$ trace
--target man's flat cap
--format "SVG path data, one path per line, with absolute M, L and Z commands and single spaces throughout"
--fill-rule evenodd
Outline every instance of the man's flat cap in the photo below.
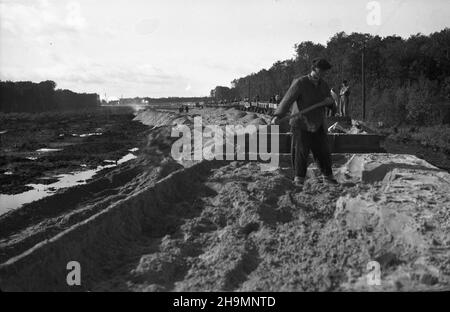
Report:
M 315 58 L 314 60 L 313 58 L 312 65 L 314 67 L 316 67 L 322 70 L 327 70 L 331 69 L 332 65 L 326 60 L 323 58 Z

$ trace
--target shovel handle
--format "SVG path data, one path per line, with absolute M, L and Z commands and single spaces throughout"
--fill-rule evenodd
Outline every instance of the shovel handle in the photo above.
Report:
M 279 122 L 281 122 L 287 119 L 292 119 L 304 114 L 315 109 L 326 106 L 330 106 L 328 105 L 332 104 L 325 101 L 322 101 L 306 108 L 292 115 L 288 116 L 286 116 L 280 119 Z

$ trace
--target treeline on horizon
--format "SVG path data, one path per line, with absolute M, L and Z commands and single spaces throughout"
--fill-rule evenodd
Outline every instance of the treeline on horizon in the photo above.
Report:
M 23 112 L 32 113 L 50 111 L 76 110 L 99 107 L 100 103 L 99 95 L 94 93 L 76 93 L 69 90 L 57 89 L 54 81 L 48 80 L 38 83 L 27 81 L 14 82 L 10 81 L 0 81 L 0 111 L 8 113 L 11 112 Z
M 161 98 L 145 98 L 148 100 L 149 104 L 153 104 L 170 103 L 175 103 L 192 102 L 207 101 L 209 97 L 165 97 Z
M 230 88 L 220 86 L 210 92 L 218 100 L 224 99 L 231 100 L 237 98 L 242 99 L 248 97 L 253 99 L 257 96 L 262 100 L 268 100 L 276 94 L 283 96 L 295 77 L 306 74 L 310 71 L 311 60 L 317 57 L 325 57 L 333 66 L 325 78 L 331 87 L 339 89 L 343 80 L 348 80 L 351 88 L 350 107 L 351 116 L 356 119 L 362 119 L 362 47 L 365 42 L 366 111 L 366 121 L 380 121 L 392 125 L 402 123 L 421 125 L 428 125 L 450 123 L 450 28 L 429 35 L 415 34 L 406 39 L 396 36 L 381 37 L 368 34 L 338 32 L 324 45 L 306 41 L 295 45 L 295 56 L 291 59 L 275 62 L 272 67 L 232 81 Z
M 209 97 L 163 97 L 159 98 L 141 97 L 136 97 L 134 98 L 121 98 L 120 100 L 112 101 L 107 102 L 109 103 L 113 103 L 118 104 L 120 101 L 120 104 L 132 104 L 141 103 L 142 99 L 148 102 L 148 104 L 158 104 L 175 103 L 194 102 L 207 101 Z

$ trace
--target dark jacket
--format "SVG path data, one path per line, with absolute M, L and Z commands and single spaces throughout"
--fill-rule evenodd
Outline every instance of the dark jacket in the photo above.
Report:
M 294 79 L 289 89 L 283 98 L 274 115 L 281 118 L 285 116 L 295 101 L 296 103 L 292 109 L 292 114 L 299 112 L 299 111 L 322 101 L 331 96 L 330 89 L 327 83 L 323 79 L 319 79 L 317 87 L 307 74 L 306 75 L 301 77 Z M 325 107 L 322 107 L 290 120 L 290 125 L 294 128 L 299 128 L 306 131 L 315 132 L 325 123 Z

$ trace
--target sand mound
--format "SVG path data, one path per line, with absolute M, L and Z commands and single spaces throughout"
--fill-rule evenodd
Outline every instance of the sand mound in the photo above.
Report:
M 312 179 L 307 181 L 303 192 L 297 192 L 291 181 L 290 172 L 279 171 L 262 172 L 256 162 L 201 162 L 189 168 L 174 172 L 157 183 L 113 204 L 103 211 L 0 267 L 1 287 L 7 290 L 67 290 L 64 276 L 66 262 L 78 258 L 83 268 L 83 290 L 182 291 L 256 291 L 355 290 L 416 290 L 449 289 L 449 250 L 438 247 L 450 244 L 445 226 L 450 220 L 450 212 L 441 203 L 448 203 L 449 178 L 447 173 L 422 170 L 420 175 L 384 178 L 387 183 L 378 185 L 353 184 L 328 187 Z M 366 266 L 372 260 L 380 262 L 382 273 L 382 286 L 368 286 L 366 280 Z M 400 196 L 410 189 L 409 200 Z
M 251 120 L 249 124 L 254 125 L 267 125 L 266 119 L 265 121 L 263 118 L 257 118 L 252 120 Z
M 414 156 L 410 155 L 382 154 L 375 154 L 373 155 L 367 154 L 354 155 L 342 169 L 339 175 L 345 175 L 354 177 L 358 179 L 358 181 L 365 183 L 372 183 L 382 181 L 386 176 L 389 173 L 396 169 L 413 170 L 414 172 L 421 171 L 439 172 L 440 170 L 427 162 Z
M 258 116 L 254 113 L 248 113 L 242 117 L 241 120 L 245 122 L 248 122 L 258 118 Z
M 247 113 L 236 109 L 231 109 L 227 111 L 226 114 L 229 119 L 233 119 L 236 120 L 241 118 L 247 115 Z
M 181 115 L 177 113 L 169 111 L 165 111 L 150 109 L 146 109 L 146 110 L 139 112 L 134 119 L 141 122 L 146 125 L 155 127 L 159 127 L 169 125 L 189 125 L 189 126 L 193 124 L 192 117 L 191 116 Z

